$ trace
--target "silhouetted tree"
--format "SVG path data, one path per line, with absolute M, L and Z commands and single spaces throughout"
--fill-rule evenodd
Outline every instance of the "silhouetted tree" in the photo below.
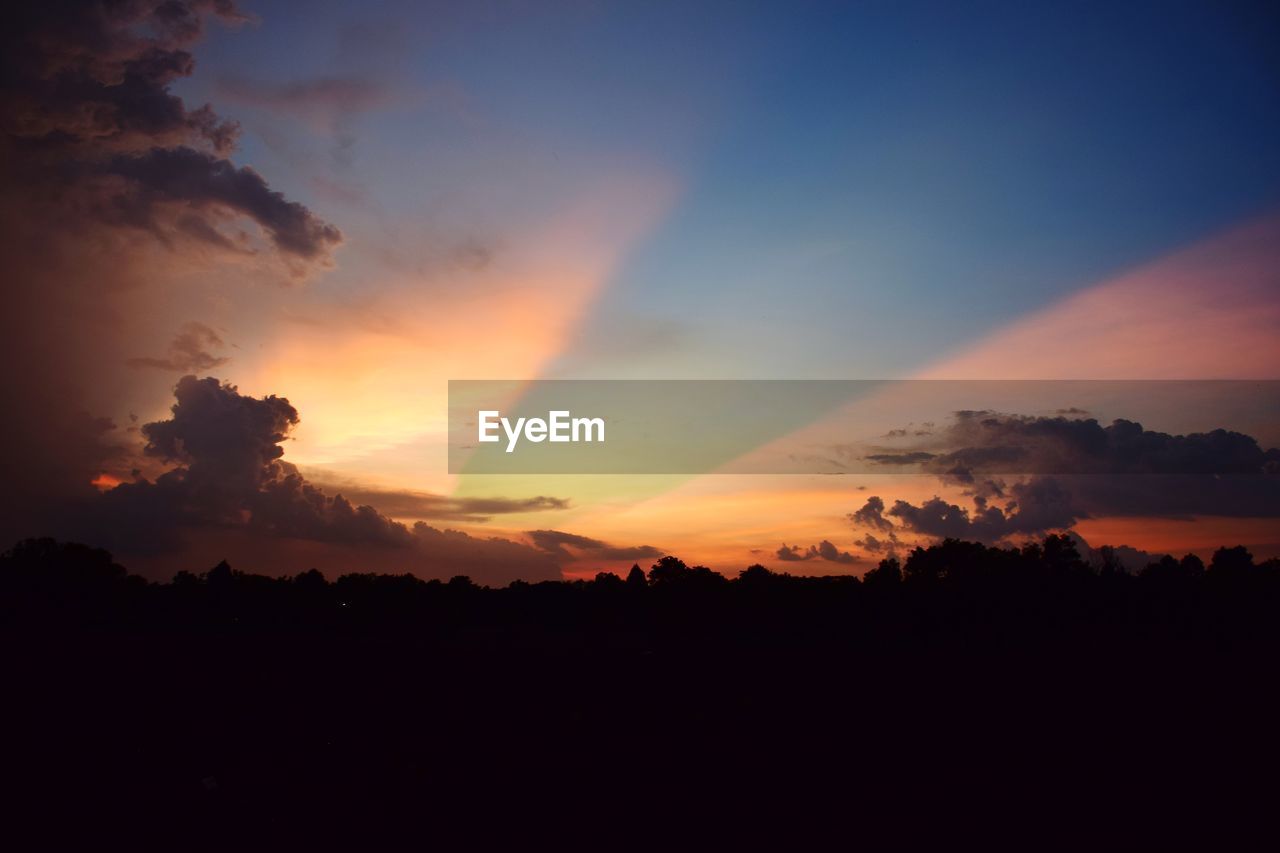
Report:
M 596 574 L 594 580 L 595 585 L 601 588 L 612 589 L 622 588 L 625 582 L 617 575 L 611 572 L 607 572 L 601 571 Z
M 1202 560 L 1195 554 L 1189 553 L 1184 556 L 1180 562 L 1180 566 L 1187 576 L 1192 577 L 1197 577 L 1202 576 L 1205 572 L 1205 566 Z
M 743 584 L 755 586 L 767 585 L 771 581 L 779 576 L 761 564 L 753 564 L 740 572 L 737 581 Z
M 963 579 L 975 577 L 990 565 L 991 561 L 984 545 L 948 538 L 940 544 L 927 548 L 917 547 L 912 551 L 903 567 L 904 579 L 913 582 L 927 582 L 945 579 Z
M 108 551 L 74 543 L 62 543 L 50 538 L 24 540 L 5 553 L 0 559 L 7 583 L 54 590 L 60 588 L 81 591 L 101 590 L 126 579 L 127 570 L 115 562 Z
M 1181 563 L 1169 555 L 1164 555 L 1160 560 L 1150 563 L 1141 570 L 1140 575 L 1144 579 L 1160 581 L 1175 581 L 1188 576 L 1182 567 Z
M 673 583 L 678 581 L 689 572 L 688 566 L 681 560 L 674 556 L 664 556 L 652 565 L 648 574 L 649 584 L 656 586 Z
M 628 588 L 635 589 L 642 589 L 647 588 L 648 582 L 644 572 L 638 564 L 633 564 L 627 576 L 626 581 Z
M 1220 577 L 1240 577 L 1245 576 L 1254 568 L 1253 555 L 1243 546 L 1219 548 L 1213 555 L 1209 569 L 1210 573 Z
M 1067 536 L 1053 533 L 1045 538 L 1042 550 L 1044 562 L 1049 568 L 1060 572 L 1077 570 L 1084 565 L 1075 542 Z
M 222 560 L 205 574 L 205 583 L 212 588 L 219 589 L 227 588 L 234 580 L 234 573 L 230 565 L 226 560 Z
M 313 568 L 305 572 L 301 573 L 294 578 L 294 583 L 301 591 L 312 593 L 323 591 L 328 588 L 328 582 L 324 575 L 317 569 Z
M 902 582 L 903 577 L 900 561 L 895 557 L 889 557 L 881 560 L 877 567 L 867 572 L 863 579 L 863 583 L 872 587 L 894 586 Z

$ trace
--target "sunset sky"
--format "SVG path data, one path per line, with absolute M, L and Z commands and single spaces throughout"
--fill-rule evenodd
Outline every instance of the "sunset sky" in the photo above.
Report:
M 862 573 L 888 554 L 958 529 L 997 542 L 1072 528 L 1088 542 L 1179 554 L 1242 542 L 1262 558 L 1280 553 L 1276 424 L 1218 421 L 1219 412 L 1196 412 L 1195 431 L 1238 430 L 1257 438 L 1258 497 L 1158 501 L 1068 483 L 1052 514 L 1031 516 L 1045 473 L 989 490 L 932 472 L 851 476 L 734 474 L 533 476 L 449 475 L 445 460 L 449 379 L 1280 379 L 1280 18 L 1270 3 L 424 3 L 148 2 L 40 4 L 3 37 L 3 176 L 5 464 L 11 478 L 2 547 L 26 535 L 55 535 L 107 546 L 128 566 L 156 578 L 218 562 L 262 572 L 388 570 L 499 583 L 619 571 L 669 553 L 731 574 L 753 562 L 796 573 Z M 999 524 L 974 523 L 998 506 Z

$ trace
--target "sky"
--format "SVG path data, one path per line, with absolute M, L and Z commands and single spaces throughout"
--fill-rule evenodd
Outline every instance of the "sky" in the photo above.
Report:
M 5 392 L 14 412 L 1 437 L 14 481 L 4 537 L 47 534 L 90 540 L 156 577 L 220 560 L 260 571 L 387 569 L 500 582 L 619 571 L 670 552 L 731 574 L 753 561 L 799 573 L 863 572 L 887 554 L 953 532 L 1001 542 L 1067 528 L 1089 541 L 1161 553 L 1245 543 L 1263 557 L 1280 552 L 1272 478 L 1257 500 L 1123 505 L 1078 482 L 1044 515 L 1030 512 L 1046 471 L 992 490 L 925 470 L 853 479 L 798 475 L 504 477 L 448 474 L 445 462 L 448 379 L 810 379 L 815 378 L 1280 379 L 1280 17 L 1266 3 L 497 3 L 65 2 L 24 10 L 5 39 L 4 114 Z M 1196 429 L 1254 430 L 1260 468 L 1276 466 L 1267 424 L 1223 422 Z M 886 510 L 859 515 L 874 495 Z

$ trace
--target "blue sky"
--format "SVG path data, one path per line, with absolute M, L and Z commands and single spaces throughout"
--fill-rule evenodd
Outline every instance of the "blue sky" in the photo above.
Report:
M 567 188 L 618 170 L 655 168 L 675 176 L 680 190 L 658 226 L 626 254 L 578 335 L 553 368 L 559 375 L 896 376 L 1062 295 L 1280 206 L 1280 69 L 1268 39 L 1276 24 L 1261 5 L 1211 3 L 952 3 L 312 4 L 304 16 L 285 3 L 252 3 L 261 23 L 202 45 L 198 75 L 185 85 L 246 122 L 241 156 L 354 235 L 409 218 L 456 239 L 502 240 L 502 231 L 555 205 Z M 398 92 L 394 102 L 350 118 L 353 144 L 339 164 L 314 131 L 281 124 L 269 140 L 250 109 L 218 103 L 217 81 L 230 76 L 279 84 L 339 76 L 373 80 Z M 339 272 L 321 286 L 359 289 L 376 280 L 355 239 Z M 360 188 L 366 199 L 357 210 L 313 193 L 317 173 Z

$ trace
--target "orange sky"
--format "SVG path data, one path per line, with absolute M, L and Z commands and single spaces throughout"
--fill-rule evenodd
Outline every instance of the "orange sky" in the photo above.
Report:
M 795 571 L 859 571 L 873 561 L 847 517 L 871 495 L 919 503 L 936 495 L 966 507 L 974 497 L 931 476 L 764 476 L 731 473 L 735 465 L 840 438 L 840 416 L 892 429 L 892 390 L 764 441 L 718 469 L 701 475 L 533 477 L 447 473 L 447 381 L 459 379 L 626 378 L 1045 379 L 1280 378 L 1280 217 L 1276 211 L 1270 56 L 1227 39 L 1235 63 L 1188 63 L 1158 40 L 1099 45 L 1097 79 L 1024 45 L 1057 49 L 1065 22 L 1001 13 L 1026 39 L 996 39 L 974 56 L 953 56 L 954 26 L 879 29 L 850 8 L 828 21 L 788 15 L 742 16 L 750 36 L 672 11 L 655 30 L 645 7 L 604 13 L 590 4 L 526 13 L 461 10 L 447 27 L 427 8 L 397 10 L 399 39 L 357 44 L 345 10 L 315 7 L 302 28 L 287 11 L 246 26 L 224 6 L 192 5 L 186 18 L 144 4 L 76 22 L 37 10 L 10 70 L 14 118 L 3 130 L 14 196 L 0 210 L 13 283 L 6 320 L 13 440 L 3 443 L 23 501 L 23 533 L 140 495 L 199 532 L 199 560 L 217 553 L 220 525 L 251 527 L 272 488 L 299 482 L 278 452 L 329 495 L 298 486 L 300 516 L 315 510 L 318 527 L 263 524 L 264 536 L 311 536 L 300 555 L 335 533 L 333 494 L 342 488 L 426 517 L 397 519 L 533 544 L 528 531 L 550 529 L 623 549 L 649 546 L 730 572 L 756 560 Z M 1088 518 L 1079 530 L 1143 548 L 1244 537 L 1261 549 L 1276 539 L 1253 521 Z M 1212 407 L 1162 412 L 1145 399 L 1104 412 L 1170 431 L 1233 428 L 1280 445 L 1280 424 L 1223 422 Z M 249 475 L 208 489 L 226 502 L 191 510 L 179 487 L 200 461 L 211 484 L 236 465 Z M 151 439 L 189 373 L 189 417 L 161 448 Z M 391 493 L 502 500 L 486 517 Z M 1200 22 L 1165 14 L 1150 23 L 1189 43 L 1212 34 Z M 778 560 L 783 545 L 805 552 L 823 542 L 860 560 Z M 199 460 L 187 440 L 227 412 L 257 412 L 219 427 Z M 954 23 L 988 39 L 991 23 L 970 15 Z M 550 552 L 486 543 L 545 565 Z M 1205 96 L 1170 103 L 1171 79 Z M 410 533 L 368 512 L 386 536 Z
M 817 561 L 783 564 L 772 557 L 781 544 L 808 546 L 825 539 L 848 551 L 859 536 L 844 518 L 870 494 L 916 501 L 940 494 L 963 504 L 963 496 L 927 477 L 835 477 L 708 475 L 693 477 L 450 477 L 443 473 L 443 398 L 424 389 L 452 378 L 529 376 L 554 357 L 587 302 L 607 281 L 612 261 L 652 222 L 666 195 L 658 192 L 593 247 L 592 260 L 564 270 L 543 272 L 540 303 L 530 306 L 527 291 L 478 300 L 462 309 L 494 331 L 479 342 L 455 331 L 423 328 L 421 338 L 337 326 L 315 331 L 303 326 L 272 345 L 250 386 L 290 388 L 290 396 L 306 414 L 289 457 L 316 471 L 358 477 L 385 486 L 474 496 L 555 494 L 572 500 L 571 510 L 503 517 L 476 528 L 519 538 L 523 529 L 560 528 L 618 544 L 651 544 L 728 571 L 756 561 L 798 572 L 863 571 L 876 557 L 851 567 Z M 1280 376 L 1280 306 L 1267 286 L 1266 272 L 1278 262 L 1280 219 L 1248 224 L 1097 284 L 1031 314 L 917 373 L 924 378 L 1207 378 Z M 1128 518 L 1088 520 L 1078 528 L 1088 539 L 1149 549 L 1212 549 L 1227 537 L 1270 542 L 1266 520 L 1171 522 Z M 583 222 L 571 215 L 554 232 L 569 252 Z M 439 345 L 452 356 L 426 371 L 415 368 Z M 414 294 L 409 290 L 394 294 L 404 317 L 415 317 Z M 597 566 L 588 560 L 571 571 L 593 571 Z M 1200 346 L 1197 341 L 1231 342 L 1229 346 Z

